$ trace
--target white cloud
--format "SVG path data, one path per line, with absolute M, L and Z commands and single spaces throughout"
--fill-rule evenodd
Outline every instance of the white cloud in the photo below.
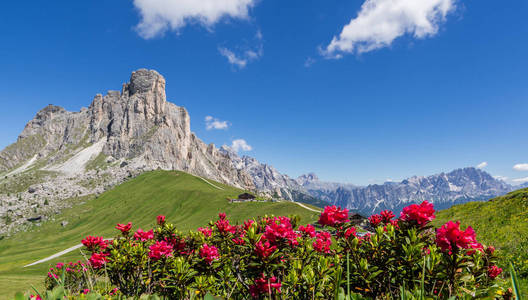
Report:
M 513 166 L 513 169 L 517 171 L 528 171 L 528 163 L 520 163 L 522 164 L 517 164 Z
M 251 151 L 253 148 L 243 139 L 237 139 L 233 141 L 231 146 L 230 146 L 234 151 L 239 152 L 240 150 L 245 151 Z
M 495 177 L 493 178 L 504 181 L 508 180 L 508 177 L 499 175 L 497 175 L 492 177 Z
M 185 26 L 189 23 L 198 23 L 203 26 L 210 27 L 217 23 L 223 18 L 229 17 L 239 19 L 247 19 L 249 10 L 256 2 L 256 0 L 133 0 L 134 5 L 138 10 L 141 16 L 141 20 L 136 28 L 140 36 L 147 39 L 162 35 L 169 30 L 177 30 Z
M 258 59 L 263 55 L 262 46 L 255 50 L 246 50 L 239 54 L 235 54 L 233 51 L 228 49 L 224 47 L 219 47 L 219 51 L 222 56 L 226 57 L 229 63 L 241 69 L 245 68 L 248 63 L 254 61 Z
M 357 17 L 352 19 L 349 24 L 344 27 L 339 35 L 334 37 L 326 49 L 322 49 L 322 54 L 331 58 L 340 58 L 343 53 L 362 53 L 385 47 L 390 46 L 395 39 L 409 33 L 416 38 L 423 38 L 435 35 L 438 31 L 440 24 L 445 21 L 447 14 L 455 9 L 455 2 L 458 0 L 366 0 L 362 5 Z
M 488 163 L 487 162 L 483 162 L 479 164 L 476 166 L 476 168 L 481 169 L 482 169 L 488 166 Z
M 513 182 L 520 183 L 528 182 L 528 177 L 524 177 L 526 178 L 522 178 L 512 179 Z
M 224 129 L 222 130 L 228 129 L 229 125 L 229 122 L 227 121 L 222 121 L 218 119 L 211 116 L 207 116 L 205 117 L 206 129 L 209 130 L 215 129 L 220 130 Z

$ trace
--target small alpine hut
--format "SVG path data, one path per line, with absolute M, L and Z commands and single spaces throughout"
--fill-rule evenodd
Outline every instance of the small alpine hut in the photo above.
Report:
M 238 200 L 249 201 L 257 199 L 255 198 L 257 197 L 249 193 L 243 193 L 238 196 Z
M 351 213 L 351 214 L 349 218 L 352 225 L 361 225 L 367 218 L 357 213 Z

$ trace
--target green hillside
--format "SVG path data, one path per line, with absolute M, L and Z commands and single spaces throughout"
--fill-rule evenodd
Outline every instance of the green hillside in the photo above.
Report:
M 463 228 L 467 226 L 472 226 L 475 230 L 477 234 L 477 240 L 483 244 L 495 246 L 501 259 L 500 263 L 502 268 L 507 269 L 509 261 L 513 261 L 519 274 L 523 279 L 524 293 L 528 293 L 528 188 L 509 193 L 506 195 L 494 198 L 486 202 L 474 202 L 453 206 L 452 208 L 444 210 L 438 212 L 434 225 L 439 226 L 450 220 L 460 220 Z
M 216 218 L 219 212 L 226 212 L 229 218 L 235 222 L 267 214 L 284 215 L 295 214 L 301 217 L 302 222 L 312 222 L 316 220 L 317 214 L 290 202 L 273 203 L 269 202 L 231 203 L 227 202 L 227 197 L 236 197 L 242 190 L 211 181 L 207 182 L 200 178 L 181 172 L 155 171 L 144 174 L 121 185 L 97 198 L 89 199 L 83 204 L 64 211 L 52 221 L 43 224 L 39 227 L 35 226 L 32 230 L 0 241 L 0 300 L 13 296 L 15 291 L 26 291 L 31 284 L 41 288 L 48 267 L 56 262 L 76 260 L 81 256 L 78 250 L 57 259 L 30 268 L 21 268 L 25 265 L 47 257 L 58 252 L 80 243 L 81 239 L 88 235 L 103 235 L 106 239 L 117 234 L 113 228 L 116 223 L 132 222 L 135 229 L 139 227 L 146 229 L 152 227 L 156 216 L 161 214 L 166 215 L 167 220 L 179 226 L 179 230 L 190 230 L 205 225 L 208 221 Z M 69 223 L 65 228 L 59 224 L 64 220 Z

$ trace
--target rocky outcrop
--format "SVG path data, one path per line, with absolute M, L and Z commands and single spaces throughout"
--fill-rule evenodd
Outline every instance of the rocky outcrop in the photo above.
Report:
M 132 168 L 148 170 L 155 169 L 180 170 L 236 186 L 250 189 L 254 188 L 253 182 L 247 174 L 235 168 L 228 156 L 211 145 L 206 145 L 191 132 L 189 113 L 183 108 L 166 101 L 165 80 L 160 74 L 152 70 L 141 69 L 132 73 L 129 83 L 124 84 L 121 91 L 110 91 L 105 95 L 97 94 L 88 109 L 83 109 L 79 112 L 69 112 L 60 107 L 50 105 L 38 112 L 34 119 L 29 122 L 16 143 L 0 153 L 3 169 L 8 170 L 20 165 L 35 156 L 44 169 L 63 171 L 64 163 L 73 158 L 84 163 L 100 154 L 118 160 L 125 160 Z M 68 174 L 83 173 L 85 164 L 70 164 Z M 96 144 L 101 144 L 101 149 L 87 149 Z M 82 157 L 75 157 L 77 153 L 86 154 Z

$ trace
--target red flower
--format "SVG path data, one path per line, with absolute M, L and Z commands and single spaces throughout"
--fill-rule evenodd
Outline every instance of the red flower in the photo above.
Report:
M 415 204 L 405 207 L 401 213 L 400 218 L 401 220 L 411 222 L 415 222 L 419 225 L 423 227 L 424 226 L 435 218 L 434 212 L 435 212 L 433 204 L 427 201 L 423 201 L 420 205 Z
M 494 265 L 488 268 L 488 275 L 491 279 L 495 279 L 496 277 L 502 273 L 503 269 L 498 267 Z
M 348 209 L 341 209 L 341 207 L 336 207 L 335 205 L 333 206 L 327 206 L 321 214 L 318 223 L 324 226 L 330 226 L 334 227 L 343 223 L 349 222 L 348 217 Z
M 84 246 L 88 248 L 89 251 L 96 251 L 98 247 L 103 250 L 107 247 L 107 243 L 104 241 L 102 237 L 98 237 L 88 236 L 86 238 L 81 241 Z
M 134 239 L 142 241 L 145 241 L 150 240 L 154 238 L 153 230 L 151 230 L 147 232 L 143 231 L 140 227 L 134 235 Z
M 382 222 L 382 217 L 380 215 L 374 214 L 375 215 L 371 215 L 368 219 L 371 226 L 376 227 Z
M 443 251 L 451 253 L 454 249 L 473 249 L 482 248 L 481 244 L 477 243 L 474 230 L 470 226 L 464 231 L 460 230 L 460 223 L 458 220 L 456 223 L 449 221 L 441 227 L 437 229 L 436 238 L 436 243 Z
M 88 289 L 83 289 L 85 290 L 81 291 L 81 294 L 86 294 L 90 293 L 90 290 Z
M 212 234 L 212 229 L 208 227 L 203 228 L 201 227 L 197 229 L 199 230 L 198 231 L 202 233 L 205 237 L 210 237 Z
M 288 241 L 291 246 L 298 245 L 297 237 L 298 235 L 294 232 L 289 218 L 285 217 L 276 217 L 268 220 L 267 223 L 268 225 L 266 226 L 264 235 L 267 240 L 273 245 L 277 245 L 283 239 Z
M 356 237 L 357 232 L 355 227 L 350 227 L 352 228 L 347 229 L 344 234 L 344 236 L 347 240 L 350 236 L 352 236 Z
M 254 225 L 255 221 L 251 219 L 250 219 L 244 222 L 244 228 L 246 231 L 249 230 L 253 223 Z
M 115 228 L 121 231 L 123 235 L 127 236 L 132 226 L 132 224 L 130 221 L 129 223 L 125 225 L 123 224 L 117 224 L 117 226 Z
M 206 244 L 204 244 L 200 250 L 199 254 L 208 264 L 212 264 L 213 261 L 218 259 L 219 257 L 218 249 L 214 246 L 210 246 Z
M 307 227 L 301 226 L 299 226 L 299 231 L 300 231 L 304 234 L 313 238 L 316 234 L 315 233 L 315 227 L 313 225 L 309 224 L 305 226 Z
M 102 267 L 107 261 L 106 256 L 110 255 L 109 254 L 103 253 L 93 253 L 90 258 L 89 261 L 90 265 L 95 269 L 98 269 Z
M 270 278 L 266 278 L 264 274 L 263 273 L 261 278 L 255 280 L 255 284 L 250 286 L 250 293 L 252 297 L 257 298 L 262 294 L 267 295 L 271 295 L 276 292 L 277 293 L 281 293 L 281 283 L 277 281 L 279 280 L 274 276 Z
M 388 223 L 390 223 L 392 218 L 396 217 L 395 216 L 393 212 L 389 210 L 385 210 L 380 213 L 380 217 L 381 216 L 383 222 L 387 224 Z
M 277 248 L 276 246 L 272 246 L 269 241 L 267 241 L 265 237 L 262 237 L 260 241 L 255 245 L 255 251 L 260 258 L 265 258 L 271 255 Z
M 487 247 L 486 252 L 491 255 L 494 253 L 495 249 L 495 247 L 490 245 L 490 246 Z
M 159 260 L 163 257 L 170 257 L 172 256 L 173 246 L 167 242 L 165 241 L 157 241 L 155 244 L 149 247 L 149 257 L 155 260 Z
M 331 238 L 331 234 L 327 232 L 323 231 L 318 233 L 317 234 L 317 238 L 315 242 L 313 242 L 313 246 L 316 251 L 319 252 L 324 253 L 328 253 L 330 252 Z
M 30 298 L 30 300 L 42 300 L 42 298 L 38 295 L 31 295 Z
M 166 217 L 164 215 L 161 215 L 157 216 L 157 224 L 159 225 L 163 225 L 165 222 Z
M 231 233 L 235 233 L 236 231 L 236 227 L 229 224 L 229 220 L 226 218 L 226 214 L 224 213 L 220 213 L 219 215 L 219 219 L 215 224 L 218 230 L 221 234 L 225 234 L 229 232 Z

